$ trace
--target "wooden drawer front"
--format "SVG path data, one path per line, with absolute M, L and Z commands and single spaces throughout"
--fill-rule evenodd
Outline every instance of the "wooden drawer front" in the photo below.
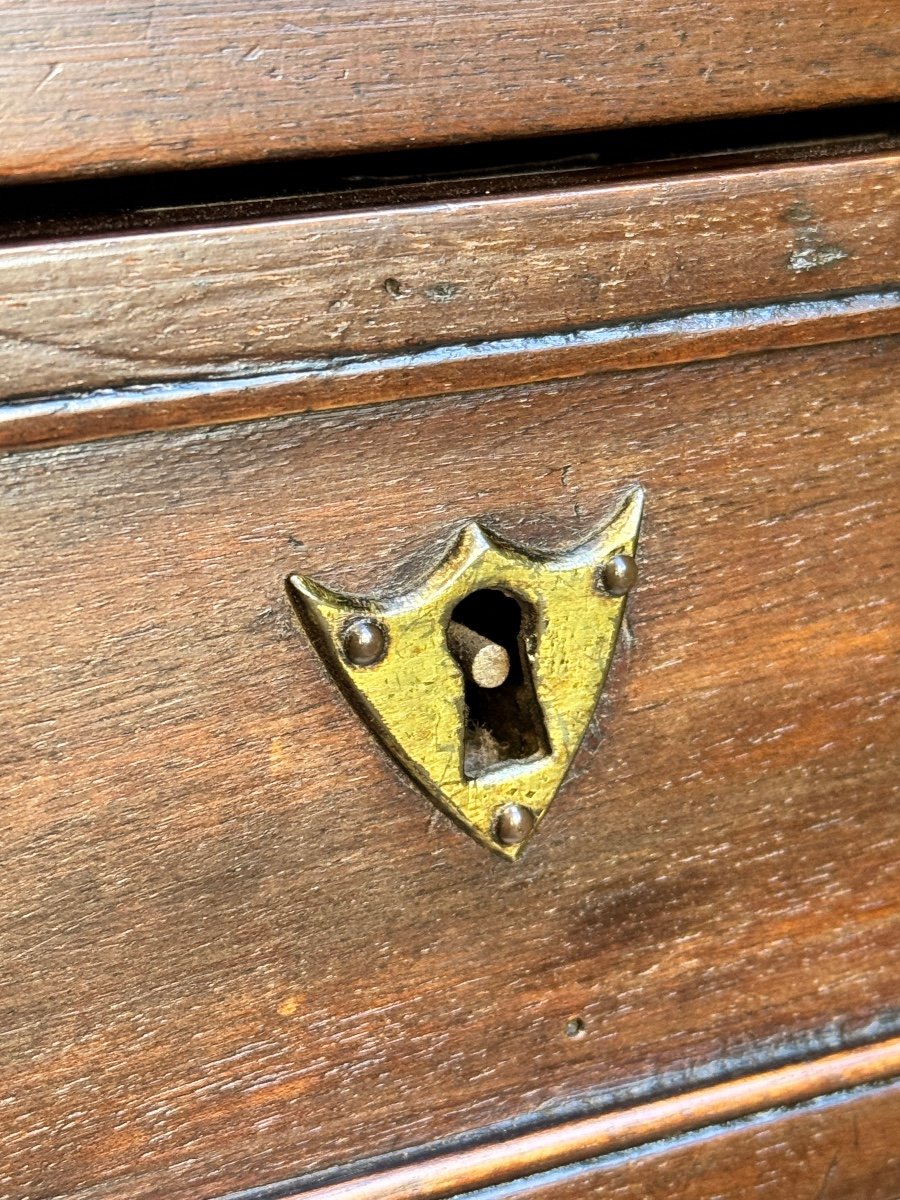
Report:
M 895 471 L 899 338 L 883 338 L 534 384 L 365 410 L 303 415 L 10 455 L 0 462 L 4 653 L 2 990 L 4 1091 L 0 1193 L 12 1196 L 209 1196 L 500 1124 L 507 1130 L 887 1035 L 897 1025 L 897 789 L 900 737 L 895 704 L 900 510 Z M 460 833 L 394 770 L 328 679 L 289 615 L 283 579 L 298 568 L 349 591 L 401 587 L 429 564 L 462 522 L 478 516 L 515 540 L 552 548 L 576 543 L 638 482 L 648 491 L 641 574 L 596 723 L 534 844 L 515 866 L 495 859 Z
M 0 6 L 0 88 L 5 134 L 0 156 L 0 176 L 3 180 L 166 168 L 496 139 L 893 99 L 900 97 L 900 22 L 895 5 L 881 0 L 858 0 L 852 5 L 818 0 L 689 2 L 608 0 L 579 0 L 561 8 L 544 0 L 415 3 L 299 0 L 264 0 L 250 5 L 234 0 L 125 0 L 112 11 L 89 0 L 74 2 L 3 0 Z

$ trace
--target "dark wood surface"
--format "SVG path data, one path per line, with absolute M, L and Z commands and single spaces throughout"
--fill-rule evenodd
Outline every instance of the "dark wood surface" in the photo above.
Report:
M 531 193 L 306 216 L 296 219 L 11 246 L 0 249 L 0 292 L 5 299 L 0 337 L 0 397 L 46 396 L 61 392 L 290 370 L 307 372 L 368 355 L 421 353 L 424 349 L 553 333 L 719 306 L 732 307 L 900 285 L 900 154 L 896 152 Z
M 895 704 L 900 516 L 895 476 L 899 341 L 883 339 L 343 413 L 324 414 L 13 455 L 0 462 L 0 567 L 5 581 L 0 774 L 4 781 L 3 910 L 0 920 L 0 1052 L 7 1100 L 0 1123 L 0 1193 L 20 1197 L 206 1197 L 494 1125 L 515 1129 L 888 1035 L 897 1026 L 897 788 L 900 742 Z M 289 618 L 282 579 L 297 568 L 345 589 L 379 590 L 430 563 L 462 520 L 480 516 L 515 539 L 553 547 L 581 539 L 635 481 L 648 489 L 641 581 L 595 727 L 536 842 L 516 867 L 493 859 L 453 828 L 383 758 L 327 680 Z
M 771 1200 L 896 1200 L 900 1192 L 900 1085 L 894 1085 L 727 1128 L 655 1147 L 586 1169 L 576 1169 L 500 1190 L 488 1189 L 471 1196 L 476 1200 L 560 1200 Z
M 477 7 L 460 0 L 383 0 L 365 5 L 356 0 L 269 0 L 252 4 L 229 0 L 84 0 L 62 4 L 55 0 L 5 0 L 0 6 L 0 98 L 4 135 L 0 156 L 0 179 L 43 178 L 481 140 L 888 99 L 900 97 L 900 16 L 889 0 L 758 0 L 645 0 L 552 4 L 545 0 L 483 0 Z
M 313 1200 L 439 1200 L 463 1194 L 473 1197 L 615 1195 L 624 1187 L 629 1195 L 644 1196 L 643 1187 L 670 1185 L 680 1197 L 709 1196 L 709 1186 L 722 1186 L 722 1167 L 732 1159 L 736 1169 L 724 1194 L 734 1197 L 764 1194 L 776 1178 L 783 1185 L 778 1194 L 786 1196 L 793 1176 L 809 1187 L 821 1185 L 810 1159 L 835 1138 L 828 1161 L 832 1184 L 864 1181 L 878 1188 L 898 1178 L 900 1150 L 896 1134 L 900 1110 L 900 1087 L 890 1079 L 899 1075 L 900 1039 L 765 1072 L 444 1155 L 438 1155 L 390 1169 L 309 1189 L 300 1182 L 297 1193 Z M 753 1177 L 753 1166 L 767 1159 L 769 1168 Z M 884 1191 L 857 1194 L 864 1200 L 876 1200 Z M 623 1160 L 622 1151 L 636 1150 Z M 861 1124 L 869 1136 L 860 1138 Z M 805 1144 L 806 1156 L 796 1153 Z

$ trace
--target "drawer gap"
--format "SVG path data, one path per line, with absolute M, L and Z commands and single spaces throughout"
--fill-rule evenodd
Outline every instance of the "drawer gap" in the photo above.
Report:
M 240 166 L 148 173 L 4 187 L 0 225 L 0 245 L 105 234 L 249 221 L 390 205 L 426 203 L 542 190 L 546 188 L 590 186 L 638 178 L 875 153 L 900 146 L 900 102 L 858 105 L 771 116 L 704 120 L 599 132 L 516 139 L 386 153 L 284 160 Z

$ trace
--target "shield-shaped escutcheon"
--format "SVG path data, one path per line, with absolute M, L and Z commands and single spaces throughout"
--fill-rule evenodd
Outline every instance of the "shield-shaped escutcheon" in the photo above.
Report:
M 342 595 L 303 575 L 290 575 L 287 589 L 303 628 L 351 704 L 383 746 L 420 788 L 483 846 L 514 860 L 542 821 L 569 768 L 599 700 L 621 626 L 628 591 L 636 576 L 635 559 L 644 499 L 641 488 L 631 491 L 615 516 L 588 541 L 553 556 L 510 543 L 474 521 L 464 527 L 430 575 L 403 595 L 380 599 Z

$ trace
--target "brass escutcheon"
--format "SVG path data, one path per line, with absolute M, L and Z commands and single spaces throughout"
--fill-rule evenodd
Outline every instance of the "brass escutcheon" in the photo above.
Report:
M 307 577 L 295 573 L 286 580 L 289 596 L 306 634 L 354 708 L 388 752 L 427 795 L 481 844 L 510 860 L 517 858 L 543 819 L 568 770 L 599 699 L 620 630 L 627 594 L 637 577 L 635 558 L 644 500 L 642 488 L 633 489 L 616 515 L 593 538 L 567 552 L 551 556 L 508 542 L 475 522 L 466 525 L 431 574 L 412 590 L 395 598 L 375 599 L 340 594 Z

